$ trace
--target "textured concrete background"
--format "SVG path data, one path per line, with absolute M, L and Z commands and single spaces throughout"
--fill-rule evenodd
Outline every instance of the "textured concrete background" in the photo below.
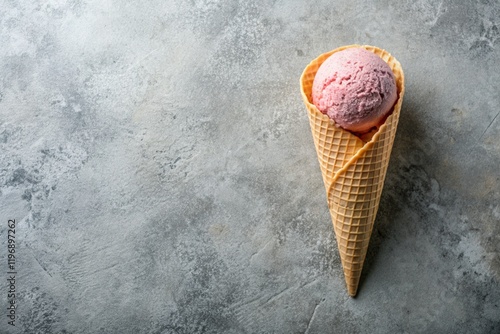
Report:
M 500 4 L 496 1 L 375 1 L 320 1 L 312 7 L 307 1 L 186 1 L 50 0 L 45 2 L 0 0 L 0 233 L 1 300 L 0 333 L 500 333 L 500 69 Z M 407 90 L 386 182 L 357 299 L 348 298 L 306 113 L 299 94 L 299 77 L 306 64 L 320 53 L 351 43 L 372 44 L 389 50 L 402 64 L 406 74 Z M 7 219 L 17 219 L 17 327 L 7 326 L 6 237 Z

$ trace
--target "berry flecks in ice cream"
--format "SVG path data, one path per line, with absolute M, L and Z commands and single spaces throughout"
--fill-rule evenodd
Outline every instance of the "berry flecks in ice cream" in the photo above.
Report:
M 313 103 L 322 113 L 326 114 L 341 127 L 347 130 L 359 133 L 367 132 L 374 127 L 379 126 L 390 112 L 397 98 L 397 89 L 393 72 L 385 61 L 373 53 L 361 48 L 349 48 L 333 54 L 320 66 L 315 76 L 312 89 L 312 95 Z

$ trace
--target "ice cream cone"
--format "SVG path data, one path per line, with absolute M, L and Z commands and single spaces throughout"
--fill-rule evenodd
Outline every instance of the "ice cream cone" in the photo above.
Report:
M 307 108 L 314 141 L 326 190 L 328 202 L 349 295 L 356 295 L 363 265 L 379 204 L 397 126 L 404 93 L 404 76 L 400 63 L 386 51 L 372 46 L 351 45 L 342 47 L 321 55 L 310 63 L 305 69 L 300 80 L 302 97 Z M 350 47 L 361 47 L 378 55 L 389 65 L 395 76 L 398 92 L 398 98 L 391 114 L 370 138 L 365 141 L 348 131 L 338 127 L 330 120 L 328 116 L 321 113 L 312 103 L 311 93 L 314 77 L 320 65 L 332 54 Z

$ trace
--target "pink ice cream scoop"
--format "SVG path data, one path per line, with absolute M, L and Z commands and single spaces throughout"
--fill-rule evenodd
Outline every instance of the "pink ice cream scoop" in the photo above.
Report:
M 373 53 L 361 48 L 349 48 L 333 54 L 320 66 L 315 76 L 312 89 L 312 95 L 313 103 L 322 113 L 326 114 L 341 127 L 347 130 L 359 133 L 363 133 L 381 124 L 385 118 L 390 112 L 397 98 L 397 89 L 393 72 L 384 60 Z

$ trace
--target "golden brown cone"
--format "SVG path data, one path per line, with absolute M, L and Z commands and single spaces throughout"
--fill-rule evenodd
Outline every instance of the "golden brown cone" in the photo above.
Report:
M 404 93 L 404 75 L 400 63 L 386 51 L 373 46 L 350 45 L 341 47 L 321 55 L 310 63 L 305 69 L 300 79 L 301 93 L 308 112 L 310 124 L 327 194 L 327 198 L 349 295 L 356 295 L 363 265 L 378 208 L 387 169 L 396 131 Z M 311 93 L 314 77 L 321 64 L 333 53 L 352 47 L 361 47 L 376 54 L 386 61 L 395 75 L 398 92 L 398 97 L 392 113 L 380 127 L 376 133 L 366 142 L 350 132 L 336 126 L 327 115 L 322 114 L 312 103 Z

